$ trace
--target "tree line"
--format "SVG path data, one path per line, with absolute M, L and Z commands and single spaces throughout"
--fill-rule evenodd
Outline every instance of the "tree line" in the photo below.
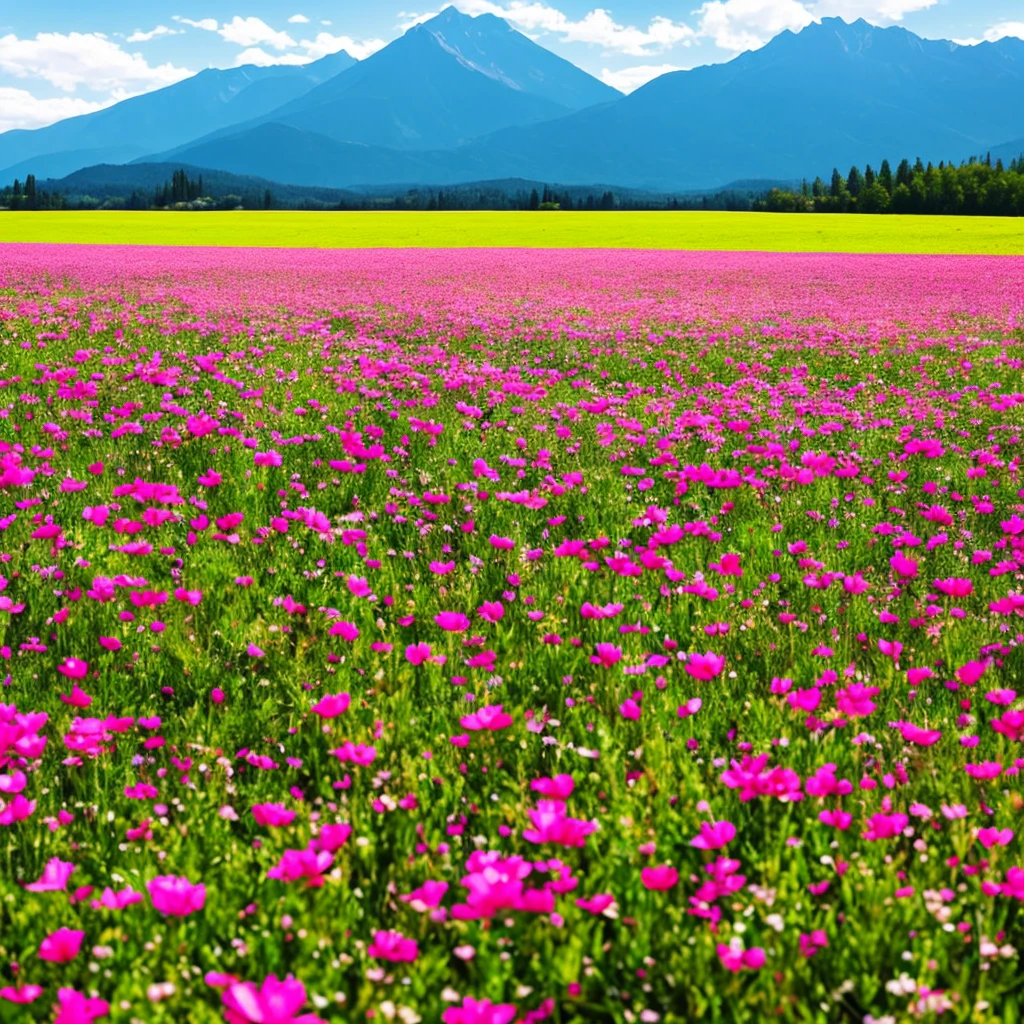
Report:
M 853 165 L 846 177 L 836 168 L 828 184 L 819 177 L 809 184 L 805 179 L 799 190 L 773 189 L 754 204 L 754 209 L 770 212 L 884 213 L 915 214 L 1024 216 L 1024 159 L 1024 155 L 1005 166 L 1001 160 L 992 161 L 991 157 L 973 158 L 959 165 L 944 162 L 924 164 L 919 157 L 912 165 L 908 159 L 902 159 L 894 173 L 888 160 L 883 160 L 877 171 L 867 164 L 863 171 Z
M 28 174 L 23 184 L 19 179 L 15 179 L 13 184 L 0 189 L 0 206 L 5 206 L 12 210 L 52 210 L 64 208 L 64 197 L 59 193 L 37 190 L 36 176 Z

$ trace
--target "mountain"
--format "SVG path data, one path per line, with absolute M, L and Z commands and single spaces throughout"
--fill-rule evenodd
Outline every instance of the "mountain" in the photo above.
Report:
M 860 19 L 852 24 L 830 17 L 795 34 L 788 30 L 757 51 L 742 54 L 728 63 L 663 75 L 614 105 L 591 109 L 548 123 L 497 133 L 467 151 L 465 173 L 478 177 L 511 174 L 569 182 L 598 179 L 651 188 L 700 188 L 735 178 L 798 178 L 888 158 L 956 159 L 1024 133 L 1024 41 L 1010 38 L 973 46 L 923 39 L 900 27 L 877 28 Z
M 993 164 L 997 160 L 1002 160 L 1005 166 L 1009 166 L 1012 161 L 1017 160 L 1024 159 L 1024 138 L 1020 138 L 1010 142 L 990 147 L 986 152 L 990 155 Z M 975 154 L 983 156 L 986 154 Z
M 355 65 L 356 61 L 343 51 L 304 66 L 242 67 L 226 70 L 209 69 L 171 86 L 123 101 L 106 109 L 33 130 L 13 130 L 0 134 L 0 182 L 32 172 L 39 178 L 64 175 L 87 164 L 128 161 L 152 151 L 166 149 L 220 128 L 250 120 L 298 97 Z
M 492 15 L 469 17 L 450 7 L 432 19 L 413 28 L 345 74 L 335 78 L 247 124 L 201 138 L 195 133 L 195 143 L 147 158 L 162 160 L 187 156 L 193 147 L 272 122 L 346 142 L 403 150 L 448 149 L 508 126 L 546 121 L 585 107 L 620 100 L 622 94 L 543 48 Z
M 209 139 L 179 150 L 174 160 L 198 167 L 212 167 L 238 174 L 251 175 L 296 185 L 330 187 L 342 187 L 354 183 L 406 183 L 435 182 L 446 184 L 451 180 L 450 155 L 447 151 L 418 153 L 337 140 L 322 134 L 271 122 L 237 133 Z
M 310 92 L 271 117 L 288 120 L 288 150 L 267 153 L 268 127 L 235 129 L 213 149 L 211 140 L 179 150 L 180 159 L 296 183 L 338 186 L 429 181 L 437 185 L 512 177 L 577 185 L 600 181 L 659 191 L 706 189 L 741 179 L 798 179 L 889 158 L 957 159 L 1024 135 L 1024 41 L 1011 38 L 969 46 L 921 38 L 900 27 L 882 28 L 830 17 L 797 33 L 784 32 L 759 50 L 747 52 L 727 63 L 663 75 L 628 96 L 543 121 L 511 126 L 459 146 L 452 144 L 475 129 L 470 117 L 448 131 L 403 117 L 397 94 L 386 93 L 374 67 L 392 67 L 388 53 L 420 52 L 448 54 L 444 46 L 430 47 L 439 32 L 436 18 L 338 78 Z M 443 12 L 453 26 L 444 42 L 481 21 Z M 326 143 L 348 135 L 374 145 L 370 149 Z M 408 152 L 429 139 L 445 138 L 447 148 Z M 433 92 L 425 114 L 441 114 L 440 99 Z M 471 74 L 459 58 L 449 71 Z M 422 63 L 409 82 L 426 73 Z

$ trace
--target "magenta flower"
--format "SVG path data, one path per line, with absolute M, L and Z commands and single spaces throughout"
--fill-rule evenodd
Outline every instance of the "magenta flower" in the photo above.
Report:
M 460 725 L 465 729 L 472 731 L 495 731 L 513 726 L 514 721 L 511 715 L 503 711 L 503 705 L 489 705 L 481 708 L 477 711 L 461 718 Z
M 397 963 L 410 963 L 415 961 L 420 953 L 416 941 L 405 937 L 399 931 L 376 931 L 372 942 L 367 950 L 368 955 L 374 958 Z
M 88 673 L 88 663 L 80 659 L 66 658 L 62 664 L 57 667 L 57 671 L 72 680 L 82 680 Z
M 97 1018 L 104 1017 L 109 1014 L 109 1004 L 101 999 L 88 997 L 71 988 L 61 988 L 58 992 L 58 1011 L 53 1024 L 89 1024 Z
M 78 955 L 86 932 L 63 927 L 44 938 L 39 947 L 39 958 L 45 961 L 57 963 L 65 963 L 75 959 Z
M 516 1007 L 511 1004 L 492 1004 L 489 1000 L 483 999 L 479 1001 L 470 996 L 465 996 L 460 1007 L 450 1007 L 443 1012 L 441 1019 L 444 1024 L 509 1024 L 516 1016 Z
M 595 645 L 595 653 L 590 659 L 591 663 L 598 665 L 604 668 L 610 668 L 619 662 L 623 655 L 621 648 L 609 643 L 599 643 Z
M 447 632 L 460 633 L 464 632 L 469 628 L 470 620 L 464 614 L 456 612 L 442 612 L 434 617 L 434 622 L 443 630 Z
M 227 1024 L 327 1024 L 313 1013 L 299 1013 L 307 998 L 304 984 L 290 975 L 282 980 L 271 974 L 258 989 L 253 982 L 237 982 L 230 984 L 222 996 Z
M 676 868 L 667 865 L 656 866 L 643 868 L 641 872 L 641 881 L 645 888 L 654 891 L 664 891 L 674 887 L 677 883 L 680 876 Z
M 709 681 L 721 673 L 725 665 L 725 657 L 711 652 L 707 652 L 703 654 L 691 654 L 685 664 L 685 672 L 698 681 Z
M 691 846 L 704 850 L 714 850 L 722 848 L 735 838 L 736 832 L 735 826 L 726 820 L 719 822 L 702 822 L 700 826 L 700 834 L 691 840 Z
M 312 712 L 325 719 L 332 719 L 341 715 L 349 708 L 351 699 L 349 693 L 341 693 L 322 697 L 311 709 Z
M 184 917 L 201 910 L 205 904 L 206 888 L 202 883 L 193 884 L 187 877 L 165 876 L 158 876 L 146 884 L 154 909 L 167 916 Z
M 75 865 L 69 862 L 65 862 L 55 857 L 48 861 L 39 880 L 24 886 L 27 891 L 35 893 L 62 891 L 66 889 L 70 877 L 75 870 Z
M 851 718 L 867 717 L 875 710 L 876 706 L 872 698 L 880 692 L 878 687 L 857 683 L 852 683 L 847 687 L 838 691 L 836 695 L 836 702 L 838 710 L 844 715 Z

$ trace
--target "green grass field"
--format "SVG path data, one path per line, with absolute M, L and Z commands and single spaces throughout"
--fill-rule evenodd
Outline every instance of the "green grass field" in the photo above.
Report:
M 1024 221 L 1011 218 L 685 212 L 528 213 L 512 212 L 450 212 L 428 213 L 382 212 L 311 213 L 305 212 L 243 212 L 182 214 L 151 212 L 0 213 L 0 242 L 14 242 L 344 248 L 397 247 L 503 247 L 630 248 L 700 250 L 981 254 L 1024 254 Z

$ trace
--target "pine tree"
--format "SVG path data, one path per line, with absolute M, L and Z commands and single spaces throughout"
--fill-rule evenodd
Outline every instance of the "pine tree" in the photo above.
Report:
M 878 175 L 878 181 L 891 197 L 894 185 L 893 180 L 893 176 L 888 159 L 883 159 Z

